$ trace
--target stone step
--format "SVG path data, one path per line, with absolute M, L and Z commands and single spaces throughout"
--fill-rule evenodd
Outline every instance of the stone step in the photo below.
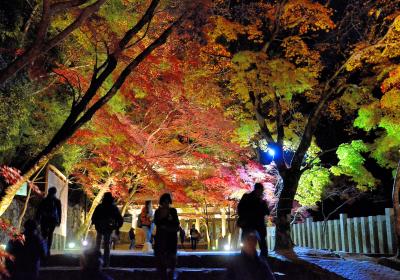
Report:
M 220 280 L 224 279 L 226 269 L 220 268 L 176 268 L 177 280 Z M 150 280 L 154 280 L 158 279 L 156 269 L 154 268 L 119 268 L 114 267 L 110 268 L 105 268 L 104 272 L 110 276 L 115 280 L 131 279 Z M 55 279 L 60 280 L 80 279 L 80 270 L 76 267 L 45 267 L 40 270 L 40 280 L 51 280 Z M 287 280 L 292 279 L 282 273 L 275 273 L 276 279 L 279 280 Z M 301 277 L 296 279 L 302 279 Z
M 203 280 L 212 279 L 220 279 L 225 269 L 239 253 L 237 252 L 198 252 L 194 253 L 184 252 L 179 252 L 177 265 L 178 271 L 181 270 L 181 279 L 188 279 L 192 280 L 199 279 Z M 114 251 L 111 256 L 110 267 L 106 270 L 116 274 L 116 279 L 122 279 L 126 276 L 118 276 L 128 274 L 135 277 L 131 279 L 153 279 L 151 275 L 155 274 L 155 269 L 156 265 L 154 256 L 149 254 L 126 252 L 128 251 Z M 268 262 L 273 272 L 281 272 L 286 274 L 279 279 L 287 279 L 308 280 L 312 279 L 331 280 L 344 279 L 337 275 L 308 262 L 302 260 L 298 258 L 290 259 L 275 253 L 268 257 Z M 70 275 L 71 277 L 59 279 L 56 280 L 70 279 L 74 279 L 76 274 L 79 273 L 79 256 L 77 252 L 74 254 L 61 254 L 51 256 L 43 266 L 43 277 L 50 277 L 45 279 L 52 279 L 50 276 L 52 270 L 57 271 L 61 269 L 61 271 L 55 275 Z M 141 278 L 143 275 L 150 278 Z M 130 279 L 130 276 L 125 279 Z
M 227 254 L 223 255 L 209 254 L 178 254 L 177 267 L 206 268 L 222 268 L 227 266 L 237 254 Z M 129 268 L 134 267 L 155 267 L 155 259 L 153 255 L 147 254 L 120 254 L 111 254 L 110 263 L 110 267 L 125 267 Z M 79 260 L 80 256 L 77 254 L 60 254 L 56 255 L 52 255 L 46 262 L 45 266 L 70 266 L 75 267 L 79 266 Z

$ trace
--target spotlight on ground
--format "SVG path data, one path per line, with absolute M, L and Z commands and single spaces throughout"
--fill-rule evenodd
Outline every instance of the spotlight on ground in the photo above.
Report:
M 75 242 L 69 242 L 68 245 L 69 250 L 70 249 L 74 249 L 76 246 Z
M 82 244 L 84 247 L 88 246 L 88 241 L 87 240 L 83 240 L 82 243 Z
M 228 250 L 226 251 L 230 250 L 230 248 L 229 244 L 225 244 L 227 245 L 224 245 L 224 250 Z

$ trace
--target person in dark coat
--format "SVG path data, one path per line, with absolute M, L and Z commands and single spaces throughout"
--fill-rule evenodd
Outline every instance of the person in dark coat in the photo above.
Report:
M 244 279 L 249 280 L 276 280 L 265 258 L 257 256 L 257 252 L 256 247 L 259 240 L 258 233 L 255 231 L 247 231 L 243 237 L 243 245 L 242 249 L 241 254 L 234 259 L 228 266 L 225 280 L 240 280 Z
M 198 241 L 200 237 L 200 234 L 198 230 L 196 229 L 194 224 L 193 224 L 190 230 L 191 249 L 194 250 L 196 250 Z
M 176 209 L 169 206 L 172 204 L 172 199 L 170 194 L 166 193 L 160 197 L 159 204 L 159 208 L 155 212 L 154 221 L 156 228 L 154 251 L 157 263 L 157 269 L 161 280 L 170 279 L 174 279 L 174 272 L 176 264 L 177 244 L 177 233 L 179 229 L 179 221 Z
M 112 280 L 114 279 L 109 276 L 100 270 L 103 263 L 101 257 L 101 252 L 98 250 L 94 249 L 91 249 L 84 251 L 80 259 L 81 271 L 81 280 Z
M 180 225 L 179 230 L 179 236 L 181 244 L 182 249 L 184 249 L 185 232 L 185 231 Z
M 265 257 L 268 256 L 268 249 L 266 241 L 266 233 L 265 216 L 269 214 L 269 210 L 267 202 L 263 198 L 264 186 L 260 183 L 256 183 L 252 192 L 244 194 L 238 205 L 238 225 L 242 230 L 242 240 L 244 235 L 248 232 L 252 231 L 256 231 L 259 235 L 259 244 L 261 255 Z
M 119 229 L 123 224 L 123 218 L 120 213 L 117 207 L 114 202 L 111 192 L 105 193 L 101 204 L 98 205 L 95 210 L 92 217 L 92 222 L 95 226 L 97 233 L 96 240 L 96 244 L 95 248 L 100 251 L 101 242 L 103 238 L 104 246 L 104 254 L 103 256 L 104 266 L 109 266 L 110 254 L 110 241 L 111 235 L 114 229 L 119 234 Z
M 47 240 L 47 253 L 50 257 L 50 251 L 52 244 L 53 237 L 53 233 L 56 227 L 60 226 L 62 214 L 61 202 L 56 196 L 57 190 L 54 186 L 48 189 L 48 194 L 45 199 L 42 200 L 38 207 L 36 215 L 36 219 L 40 224 L 41 230 L 41 234 L 44 239 Z
M 24 225 L 23 240 L 10 240 L 6 247 L 6 251 L 10 254 L 14 256 L 14 260 L 7 260 L 6 265 L 12 280 L 34 280 L 38 279 L 39 274 L 40 260 L 46 256 L 47 245 L 45 241 L 41 239 L 37 229 L 38 226 L 35 220 L 27 220 Z
M 130 228 L 129 233 L 128 231 L 130 242 L 129 250 L 133 250 L 135 247 L 135 235 L 134 228 Z

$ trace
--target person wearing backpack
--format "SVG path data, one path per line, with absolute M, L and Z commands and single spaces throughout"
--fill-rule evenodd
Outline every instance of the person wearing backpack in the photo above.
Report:
M 151 251 L 152 249 L 151 239 L 154 226 L 153 221 L 154 212 L 152 208 L 152 202 L 151 200 L 147 200 L 141 211 L 140 216 L 140 223 L 145 235 L 145 242 L 142 251 L 147 252 Z
M 102 239 L 104 243 L 104 249 L 103 262 L 105 267 L 109 266 L 110 258 L 110 237 L 114 229 L 118 235 L 119 233 L 119 229 L 123 224 L 123 218 L 120 213 L 117 207 L 114 202 L 111 192 L 105 193 L 101 204 L 98 205 L 95 210 L 92 217 L 92 222 L 95 226 L 97 233 L 96 240 L 96 244 L 95 248 L 99 251 Z
M 42 237 L 47 241 L 47 256 L 50 256 L 50 250 L 52 245 L 53 235 L 56 226 L 60 226 L 62 213 L 60 200 L 56 196 L 57 190 L 54 186 L 48 189 L 48 195 L 41 202 L 38 207 L 36 215 L 37 220 L 40 225 Z

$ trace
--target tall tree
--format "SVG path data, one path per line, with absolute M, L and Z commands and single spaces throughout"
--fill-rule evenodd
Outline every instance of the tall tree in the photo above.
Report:
M 268 149 L 273 150 L 275 162 L 283 181 L 279 194 L 276 222 L 276 249 L 289 249 L 294 246 L 290 236 L 290 214 L 301 176 L 310 168 L 306 163 L 307 152 L 313 144 L 313 137 L 322 117 L 334 120 L 342 117 L 342 112 L 336 106 L 341 96 L 353 89 L 359 83 L 353 79 L 363 71 L 351 65 L 364 65 L 369 50 L 374 50 L 382 56 L 391 54 L 389 59 L 395 59 L 399 55 L 393 44 L 398 39 L 396 14 L 392 12 L 398 9 L 399 1 L 348 1 L 344 7 L 329 1 L 288 0 L 267 2 L 259 1 L 218 2 L 210 38 L 211 45 L 222 45 L 231 55 L 230 79 L 223 84 L 228 87 L 235 101 L 228 110 L 234 115 L 253 136 L 247 143 L 252 142 L 257 147 L 257 152 Z M 377 43 L 381 48 L 370 47 Z M 226 60 L 226 56 L 219 59 Z
M 137 66 L 147 58 L 152 51 L 164 44 L 174 29 L 180 24 L 183 19 L 181 15 L 182 11 L 188 9 L 191 13 L 190 6 L 179 6 L 179 10 L 168 10 L 169 13 L 176 12 L 178 15 L 171 14 L 165 21 L 165 11 L 156 15 L 156 10 L 160 2 L 159 0 L 153 0 L 138 21 L 131 27 L 125 33 L 118 41 L 110 46 L 107 46 L 108 52 L 104 61 L 100 65 L 96 59 L 93 72 L 90 77 L 88 87 L 78 94 L 74 99 L 71 110 L 69 115 L 63 124 L 46 147 L 31 160 L 23 170 L 23 176 L 21 180 L 6 189 L 5 193 L 0 202 L 0 215 L 2 215 L 9 205 L 23 182 L 28 180 L 43 164 L 57 152 L 60 148 L 76 131 L 90 120 L 95 113 L 115 95 L 124 83 L 128 76 L 135 70 Z M 140 45 L 132 57 L 125 55 L 127 51 L 133 52 L 131 48 L 135 48 L 137 43 L 141 41 L 143 36 L 148 34 L 144 31 L 144 35 L 139 33 L 155 22 L 160 25 L 152 33 L 155 38 L 146 45 Z M 114 81 L 109 84 L 109 77 L 114 74 Z M 104 85 L 107 89 L 103 89 Z

